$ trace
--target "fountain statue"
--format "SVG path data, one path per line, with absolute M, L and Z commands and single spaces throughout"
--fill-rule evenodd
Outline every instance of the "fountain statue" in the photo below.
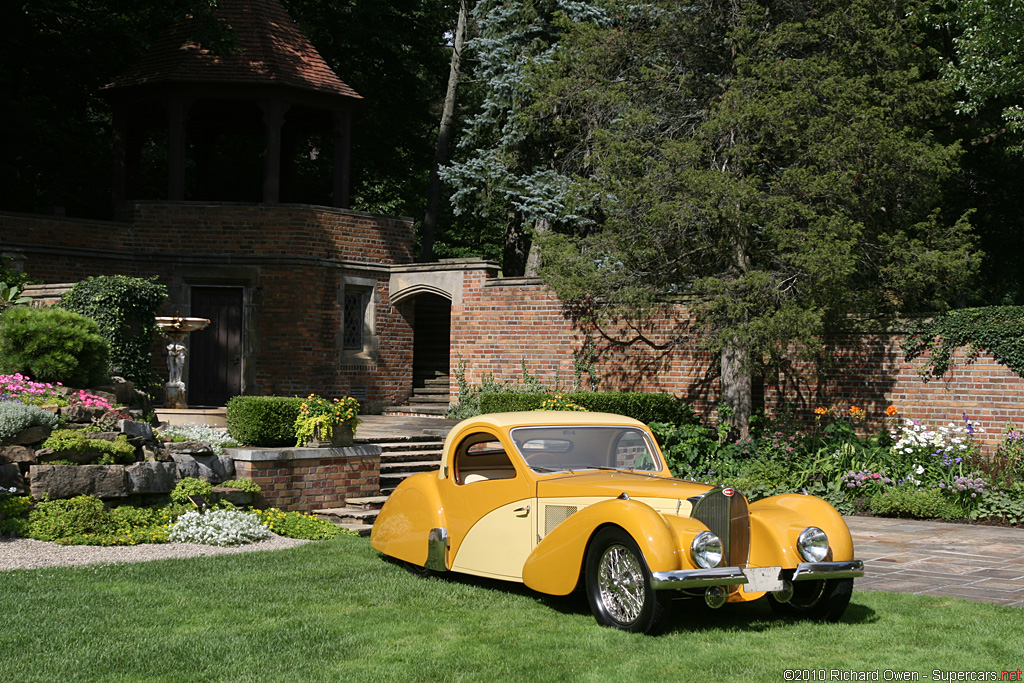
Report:
M 157 328 L 171 341 L 167 344 L 169 380 L 165 385 L 165 406 L 169 408 L 182 409 L 187 408 L 186 387 L 183 377 L 187 356 L 187 351 L 184 341 L 189 333 L 203 329 L 209 325 L 210 319 L 176 316 L 156 317 Z

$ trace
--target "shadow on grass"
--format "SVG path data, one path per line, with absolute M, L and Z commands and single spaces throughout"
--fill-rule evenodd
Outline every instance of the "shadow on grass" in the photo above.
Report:
M 749 603 L 728 604 L 719 609 L 712 609 L 700 598 L 677 598 L 672 600 L 671 613 L 665 633 L 710 631 L 761 632 L 790 627 L 805 620 L 777 615 L 772 611 L 765 598 Z M 586 593 L 580 588 L 566 596 L 552 596 L 536 592 L 518 582 L 505 581 L 452 572 L 422 574 L 411 569 L 402 562 L 382 555 L 383 560 L 404 567 L 415 575 L 531 599 L 559 613 L 569 615 L 591 615 Z M 852 602 L 839 623 L 855 625 L 876 623 L 880 619 L 875 611 L 865 605 Z

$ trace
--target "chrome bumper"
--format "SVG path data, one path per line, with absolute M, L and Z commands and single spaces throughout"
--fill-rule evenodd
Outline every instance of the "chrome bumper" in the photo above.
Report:
M 651 587 L 655 590 L 672 590 L 715 586 L 747 584 L 749 580 L 741 567 L 718 567 L 709 569 L 681 570 L 652 573 Z M 851 561 L 807 563 L 800 563 L 795 570 L 779 568 L 782 578 L 791 581 L 849 578 L 864 576 L 863 561 L 853 560 Z

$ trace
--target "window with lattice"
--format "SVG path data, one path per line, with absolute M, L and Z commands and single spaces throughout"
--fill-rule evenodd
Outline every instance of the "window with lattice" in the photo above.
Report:
M 343 346 L 344 350 L 362 350 L 364 346 L 364 322 L 368 297 L 366 293 L 361 291 L 346 290 L 344 294 Z

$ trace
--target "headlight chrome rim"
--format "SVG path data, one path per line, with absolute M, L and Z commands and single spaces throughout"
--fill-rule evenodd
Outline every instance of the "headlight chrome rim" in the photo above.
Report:
M 827 535 L 824 531 L 817 527 L 811 526 L 800 533 L 797 542 L 797 548 L 804 560 L 808 562 L 821 562 L 827 558 L 829 551 L 829 544 Z
M 694 539 L 691 544 L 691 555 L 695 563 L 702 568 L 708 569 L 716 567 L 720 565 L 723 559 L 724 554 L 721 539 L 716 535 L 709 531 L 701 531 Z

